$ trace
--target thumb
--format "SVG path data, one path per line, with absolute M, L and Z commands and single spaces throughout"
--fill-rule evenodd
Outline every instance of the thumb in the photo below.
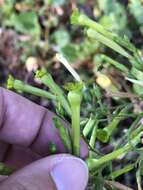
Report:
M 18 171 L 13 174 L 1 183 L 0 184 L 0 189 L 3 190 L 10 190 L 8 189 L 15 190 L 37 190 L 41 189 L 46 190 L 84 190 L 86 187 L 88 180 L 88 169 L 85 163 L 80 159 L 76 157 L 72 156 L 68 154 L 57 154 L 59 155 L 54 155 L 38 160 Z

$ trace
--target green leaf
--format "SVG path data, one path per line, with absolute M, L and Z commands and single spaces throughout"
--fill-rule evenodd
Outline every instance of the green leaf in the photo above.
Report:
M 54 33 L 54 38 L 59 47 L 61 48 L 67 45 L 70 41 L 70 37 L 68 32 L 66 32 L 68 31 L 63 28 L 61 28 Z
M 9 18 L 10 17 L 12 13 L 14 8 L 15 0 L 5 0 L 5 1 L 1 6 L 1 12 L 4 17 Z M 3 23 L 5 22 L 4 20 Z
M 65 56 L 67 60 L 72 63 L 75 62 L 79 55 L 78 53 L 79 53 L 78 49 L 79 51 L 79 46 L 75 44 L 67 44 L 67 45 L 61 48 L 61 52 L 64 56 L 64 58 Z
M 138 23 L 139 24 L 143 24 L 143 6 L 140 0 L 130 0 L 129 7 L 130 11 L 133 15 L 134 16 Z
M 118 33 L 119 34 L 125 34 L 130 35 L 130 31 L 128 30 L 127 25 L 128 22 L 126 13 L 125 8 L 123 5 L 116 0 L 98 0 L 98 2 L 99 6 L 103 13 L 103 16 L 100 17 L 99 21 L 104 27 L 108 28 L 113 31 Z
M 28 11 L 26 12 L 22 12 L 18 14 L 19 13 L 13 13 L 10 18 L 10 19 L 6 21 L 5 25 L 7 26 L 14 27 L 17 31 L 22 33 L 29 34 L 33 37 L 35 38 L 39 37 L 40 33 L 40 26 L 38 22 L 38 18 L 36 12 L 32 11 L 28 12 Z

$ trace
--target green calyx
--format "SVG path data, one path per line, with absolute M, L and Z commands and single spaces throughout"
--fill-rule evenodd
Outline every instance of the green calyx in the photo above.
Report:
M 7 83 L 7 87 L 8 89 L 12 89 L 14 85 L 14 79 L 12 75 L 9 75 L 8 78 Z
M 7 82 L 7 88 L 9 89 L 13 89 L 14 87 L 15 90 L 19 90 L 23 89 L 24 85 L 24 83 L 23 82 L 19 80 L 15 80 L 12 75 L 9 75 Z
M 79 82 L 70 82 L 65 84 L 64 87 L 66 90 L 70 91 L 77 90 L 81 90 L 83 87 L 83 82 L 81 81 Z
M 37 78 L 41 78 L 48 73 L 47 72 L 45 69 L 40 69 L 42 70 L 37 70 L 35 76 Z
M 77 104 L 77 106 L 81 103 L 82 97 L 82 93 L 81 92 L 77 90 L 72 90 L 74 91 L 70 91 L 68 94 L 68 98 L 70 105 L 72 105 L 76 106 Z
M 78 82 L 72 82 L 68 83 L 63 87 L 68 90 L 69 90 L 68 96 L 68 100 L 72 107 L 73 104 L 74 106 L 76 105 L 80 105 L 82 99 L 82 95 L 83 83 L 82 81 Z
M 29 93 L 37 96 L 46 98 L 54 100 L 56 100 L 56 96 L 53 94 L 44 90 L 38 88 L 25 83 L 23 81 L 15 79 L 10 75 L 7 82 L 7 88 L 10 89 L 14 89 L 18 91 L 23 92 Z

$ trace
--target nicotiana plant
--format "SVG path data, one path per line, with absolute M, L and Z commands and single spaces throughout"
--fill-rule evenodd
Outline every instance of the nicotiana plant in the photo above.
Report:
M 53 121 L 58 131 L 65 148 L 72 154 L 79 157 L 80 155 L 80 141 L 82 136 L 87 143 L 89 148 L 89 155 L 85 161 L 89 167 L 91 184 L 92 186 L 99 179 L 104 183 L 100 183 L 100 188 L 97 184 L 94 189 L 108 189 L 108 187 L 118 189 L 117 184 L 114 180 L 118 177 L 134 169 L 137 169 L 136 176 L 138 187 L 141 186 L 141 176 L 143 175 L 142 148 L 138 148 L 141 141 L 143 126 L 141 121 L 142 113 L 136 114 L 132 113 L 132 104 L 123 102 L 120 106 L 114 108 L 112 111 L 110 121 L 107 115 L 108 111 L 108 107 L 102 101 L 102 95 L 100 87 L 95 82 L 89 87 L 87 81 L 83 81 L 77 73 L 71 66 L 62 54 L 57 54 L 56 59 L 64 65 L 74 78 L 73 82 L 65 83 L 62 89 L 54 80 L 51 74 L 43 68 L 35 72 L 35 77 L 39 79 L 49 90 L 43 90 L 25 83 L 22 81 L 15 79 L 11 76 L 9 76 L 7 86 L 9 89 L 13 89 L 19 92 L 24 92 L 48 99 L 54 103 L 57 108 L 60 104 L 60 109 L 56 109 L 61 117 L 68 118 L 71 122 L 71 129 L 65 129 L 59 117 L 54 117 Z M 93 40 L 96 40 L 115 51 L 129 61 L 131 65 L 129 68 L 126 66 L 106 55 L 99 55 L 100 59 L 103 64 L 107 62 L 121 72 L 125 81 L 130 81 L 133 85 L 134 92 L 138 94 L 138 96 L 142 95 L 143 90 L 140 91 L 143 79 L 143 74 L 142 67 L 143 63 L 140 51 L 132 44 L 126 36 L 122 38 L 108 30 L 98 23 L 92 20 L 82 13 L 76 10 L 72 13 L 71 20 L 71 24 L 81 25 L 86 28 L 86 35 Z M 121 121 L 131 116 L 133 122 L 132 125 L 127 128 L 125 133 L 122 133 L 121 141 L 114 142 L 114 135 L 118 128 Z M 134 160 L 128 158 L 127 164 L 122 168 L 119 164 L 120 169 L 117 171 L 112 162 L 123 157 L 130 152 L 134 152 L 136 155 L 136 159 Z M 105 143 L 105 146 L 108 142 L 113 142 L 114 149 L 110 152 L 104 155 L 98 148 L 99 143 Z M 98 69 L 95 74 L 99 77 L 97 82 L 111 84 L 107 82 L 106 76 Z M 9 174 L 13 171 L 10 168 L 8 171 L 5 165 L 0 168 L 1 174 Z M 56 153 L 56 145 L 51 141 L 51 148 L 52 152 Z M 108 90 L 114 92 L 118 89 L 109 87 Z M 85 110 L 87 105 L 87 113 L 84 115 L 83 108 Z M 89 92 L 91 99 L 85 95 Z M 113 98 L 118 101 L 116 94 Z M 88 111 L 88 107 L 89 101 L 91 106 Z M 129 187 L 122 185 L 124 189 Z M 102 86 L 106 87 L 107 85 L 103 84 Z M 93 98 L 96 102 L 94 105 Z

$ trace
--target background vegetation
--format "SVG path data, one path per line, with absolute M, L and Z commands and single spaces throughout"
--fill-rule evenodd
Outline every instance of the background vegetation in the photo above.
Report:
M 99 128 L 111 125 L 115 128 L 118 127 L 115 131 L 109 142 L 100 142 L 99 140 L 105 141 L 99 138 L 96 144 L 96 149 L 101 150 L 100 154 L 105 154 L 117 149 L 119 147 L 124 146 L 125 141 L 130 142 L 130 134 L 134 128 L 142 118 L 143 101 L 142 100 L 143 90 L 142 86 L 143 76 L 143 40 L 143 0 L 92 0 L 88 1 L 84 0 L 25 0 L 18 1 L 14 0 L 0 0 L 0 85 L 5 87 L 9 73 L 16 78 L 30 84 L 41 88 L 46 89 L 39 80 L 34 78 L 34 71 L 40 68 L 43 68 L 49 71 L 57 83 L 62 86 L 67 82 L 71 81 L 72 77 L 60 63 L 55 59 L 55 55 L 58 51 L 63 54 L 85 82 L 87 87 L 84 92 L 81 114 L 83 121 L 83 129 L 85 126 L 87 117 L 90 115 L 90 122 L 94 123 L 88 133 L 83 132 L 89 141 L 89 135 L 94 131 L 95 121 Z M 115 161 L 99 171 L 91 177 L 89 189 L 104 189 L 105 180 L 114 179 L 132 188 L 141 190 L 141 176 L 143 175 L 142 156 L 142 151 L 135 150 L 129 153 L 125 156 L 121 156 Z M 71 25 L 70 17 L 72 10 L 77 8 L 92 19 L 101 24 L 111 32 L 117 33 L 120 37 L 128 42 L 127 45 L 136 56 L 136 60 L 132 60 L 132 62 L 99 42 L 88 37 L 83 26 Z M 55 111 L 59 112 L 59 107 L 52 102 L 47 100 L 23 93 L 24 96 L 29 98 L 37 103 Z M 119 189 L 114 184 L 112 185 L 107 181 L 109 189 Z M 122 175 L 113 172 L 125 167 Z M 135 81 L 126 80 L 126 77 L 133 79 Z M 130 41 L 137 47 L 131 46 Z M 136 54 L 136 48 L 140 50 Z M 119 186 L 120 189 L 124 187 Z M 65 116 L 68 120 L 68 116 Z

